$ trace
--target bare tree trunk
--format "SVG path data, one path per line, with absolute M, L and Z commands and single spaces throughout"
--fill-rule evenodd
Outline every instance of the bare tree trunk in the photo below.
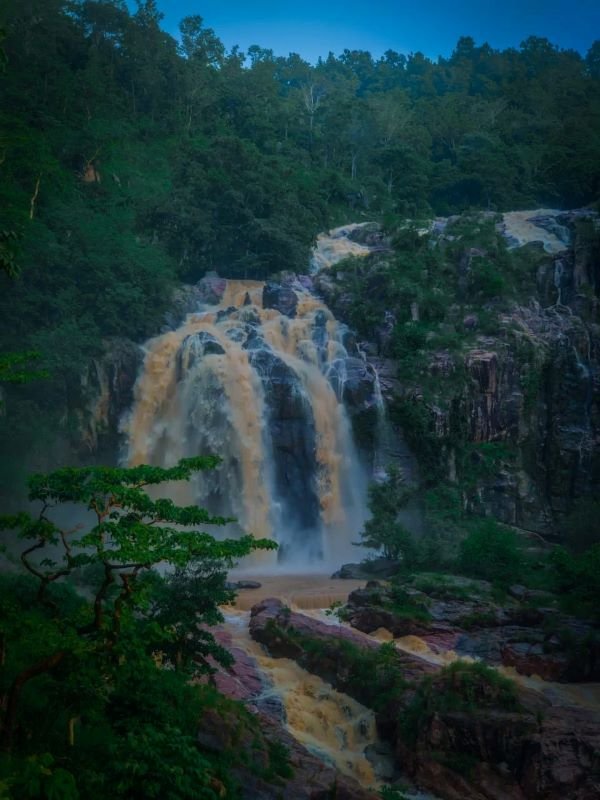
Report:
M 65 655 L 65 651 L 59 651 L 52 655 L 23 671 L 16 676 L 6 696 L 4 704 L 5 709 L 5 713 L 0 740 L 0 749 L 7 751 L 11 750 L 17 713 L 19 699 L 23 688 L 28 681 L 40 675 L 50 671 L 60 663 Z
M 39 193 L 40 186 L 41 180 L 41 176 L 38 176 L 35 186 L 35 190 L 30 202 L 30 212 L 29 216 L 30 220 L 33 220 L 35 212 L 35 207 Z

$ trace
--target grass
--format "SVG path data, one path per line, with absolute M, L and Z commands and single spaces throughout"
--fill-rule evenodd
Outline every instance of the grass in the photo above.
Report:
M 474 597 L 481 597 L 490 593 L 489 591 L 474 581 L 468 581 L 466 584 L 462 582 L 457 583 L 455 576 L 432 572 L 415 574 L 412 578 L 412 586 L 419 591 L 437 599 L 470 600 Z

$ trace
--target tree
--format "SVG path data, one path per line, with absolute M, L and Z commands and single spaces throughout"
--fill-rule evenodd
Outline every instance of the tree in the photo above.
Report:
M 181 37 L 180 52 L 187 61 L 181 80 L 185 106 L 185 124 L 188 135 L 192 130 L 195 122 L 218 97 L 218 70 L 223 66 L 225 51 L 224 46 L 211 28 L 204 28 L 202 16 L 195 15 L 183 18 L 179 26 Z
M 115 675 L 140 662 L 147 670 L 150 654 L 160 650 L 163 661 L 189 674 L 211 669 L 206 657 L 228 660 L 207 630 L 194 631 L 200 621 L 211 624 L 219 620 L 218 603 L 231 597 L 224 585 L 225 569 L 252 550 L 276 548 L 275 543 L 246 536 L 218 541 L 197 526 L 225 524 L 228 520 L 212 516 L 198 506 L 178 507 L 168 498 L 151 499 L 148 490 L 166 481 L 188 480 L 197 471 L 211 469 L 219 462 L 215 456 L 185 459 L 169 469 L 155 467 L 62 469 L 47 475 L 33 475 L 29 482 L 29 501 L 42 504 L 37 516 L 26 512 L 0 518 L 0 529 L 15 531 L 28 545 L 20 554 L 20 563 L 35 585 L 24 607 L 5 593 L 2 598 L 2 664 L 0 742 L 4 751 L 12 751 L 20 726 L 26 733 L 31 722 L 20 714 L 21 699 L 31 682 L 62 674 L 55 695 L 68 705 L 81 703 L 81 697 L 96 695 L 98 685 L 104 685 L 109 695 L 120 680 Z M 95 523 L 86 531 L 81 523 L 68 529 L 52 520 L 52 509 L 70 503 L 92 514 Z M 85 569 L 92 574 L 88 589 L 91 599 L 65 594 L 65 580 L 71 581 Z M 158 565 L 177 569 L 176 578 L 185 577 L 188 603 L 181 606 L 181 586 L 150 572 Z M 198 619 L 189 600 L 201 595 Z M 80 698 L 67 698 L 81 678 Z M 188 591 L 196 580 L 205 584 Z
M 0 272 L 4 272 L 9 278 L 14 278 L 18 276 L 20 269 L 17 260 L 17 250 L 20 238 L 17 232 L 13 230 L 2 230 L 0 233 Z
M 585 497 L 578 500 L 569 514 L 564 520 L 563 529 L 565 540 L 570 550 L 577 554 L 581 554 L 591 547 L 600 543 L 600 530 L 598 523 L 600 516 L 600 500 Z
M 5 50 L 3 46 L 3 42 L 6 37 L 6 32 L 4 28 L 0 26 L 0 74 L 5 72 L 8 61 L 7 56 Z
M 586 55 L 585 62 L 588 73 L 593 79 L 600 79 L 600 40 L 594 40 Z
M 372 515 L 360 533 L 360 540 L 357 544 L 365 547 L 383 551 L 384 557 L 394 560 L 402 560 L 404 567 L 413 564 L 417 556 L 416 542 L 408 529 L 400 520 L 400 514 L 406 508 L 414 493 L 406 486 L 400 470 L 393 466 L 388 468 L 386 481 L 370 484 L 368 506 Z
M 494 519 L 484 519 L 473 522 L 466 538 L 461 542 L 459 550 L 459 567 L 467 575 L 488 580 L 505 586 L 518 581 L 523 571 L 524 561 L 517 535 L 513 530 L 499 524 Z
M 39 358 L 39 353 L 33 351 L 20 353 L 0 354 L 0 383 L 5 383 L 22 384 L 34 380 L 47 377 L 48 373 L 44 370 L 32 371 L 29 367 L 30 362 Z M 0 401 L 0 408 L 3 406 Z

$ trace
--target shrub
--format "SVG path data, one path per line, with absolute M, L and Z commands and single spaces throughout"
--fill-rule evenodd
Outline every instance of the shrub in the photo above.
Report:
M 563 603 L 570 610 L 577 613 L 588 614 L 597 618 L 600 614 L 600 543 L 594 545 L 586 551 L 578 555 L 570 554 L 565 548 L 558 548 L 551 553 L 550 560 L 553 568 L 559 591 L 563 597 Z
M 400 734 L 407 743 L 415 743 L 420 732 L 428 723 L 434 714 L 456 711 L 464 711 L 473 712 L 480 709 L 497 709 L 507 711 L 517 711 L 519 707 L 515 684 L 495 670 L 479 662 L 471 663 L 456 661 L 443 669 L 436 675 L 424 679 L 418 687 L 408 707 L 404 710 L 400 724 Z
M 390 596 L 391 600 L 386 605 L 396 616 L 408 619 L 424 621 L 429 621 L 431 617 L 424 603 L 418 601 L 400 586 L 392 581 L 390 588 Z
M 458 565 L 465 574 L 478 578 L 485 579 L 501 585 L 507 585 L 518 580 L 523 571 L 524 563 L 517 536 L 513 531 L 497 523 L 493 520 L 486 519 L 475 522 L 470 532 L 460 545 Z
M 564 535 L 568 548 L 575 553 L 581 553 L 594 545 L 600 544 L 600 526 L 598 521 L 600 517 L 600 501 L 594 498 L 583 498 L 577 502 L 571 512 L 567 517 L 564 524 Z

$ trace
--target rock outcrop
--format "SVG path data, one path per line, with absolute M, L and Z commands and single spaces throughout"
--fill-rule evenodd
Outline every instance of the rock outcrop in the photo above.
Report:
M 294 291 L 289 287 L 280 285 L 274 282 L 267 282 L 263 288 L 262 299 L 263 308 L 268 309 L 274 309 L 288 317 L 293 319 L 296 315 L 296 311 L 298 303 L 298 298 Z
M 464 498 L 467 508 L 520 528 L 559 538 L 563 518 L 580 498 L 600 492 L 600 249 L 597 242 L 600 223 L 597 213 L 586 209 L 572 212 L 543 211 L 506 213 L 496 227 L 512 249 L 527 247 L 531 257 L 531 273 L 510 298 L 493 298 L 464 313 L 465 293 L 474 272 L 486 257 L 485 248 L 467 246 L 448 268 L 454 270 L 455 298 L 448 297 L 444 320 L 439 329 L 465 340 L 459 349 L 426 348 L 427 379 L 408 376 L 394 365 L 392 340 L 399 313 L 417 323 L 425 310 L 414 300 L 402 308 L 394 306 L 382 281 L 387 255 L 362 260 L 358 268 L 379 304 L 380 322 L 374 324 L 370 343 L 359 343 L 369 362 L 378 370 L 383 396 L 392 403 L 399 398 L 412 405 L 415 413 L 427 415 L 442 473 L 451 481 L 456 480 L 456 439 L 472 445 L 502 444 L 508 454 L 491 471 L 472 465 L 477 487 Z M 342 266 L 317 274 L 315 285 L 337 317 L 344 320 L 353 307 L 354 298 Z M 449 226 L 460 218 L 437 219 L 429 230 L 434 244 L 456 246 L 456 237 Z M 494 221 L 495 215 L 481 213 L 481 221 Z M 429 288 L 424 276 L 423 292 Z
M 199 724 L 198 743 L 200 747 L 214 753 L 226 753 L 228 749 L 246 750 L 252 754 L 257 764 L 254 769 L 239 769 L 232 775 L 239 783 L 243 800 L 311 800 L 377 800 L 374 793 L 363 788 L 353 779 L 344 776 L 301 744 L 286 730 L 281 702 L 268 691 L 267 680 L 254 659 L 241 648 L 235 645 L 226 629 L 218 629 L 215 633 L 218 642 L 234 656 L 236 662 L 228 669 L 218 667 L 213 679 L 217 689 L 227 697 L 244 703 L 245 707 L 255 715 L 260 732 L 241 726 L 238 719 L 207 710 Z M 270 753 L 273 746 L 286 751 L 290 769 L 288 775 L 274 775 L 269 780 L 263 775 L 269 769 Z
M 130 340 L 118 338 L 105 341 L 103 355 L 92 362 L 81 380 L 82 408 L 79 412 L 80 425 L 79 448 L 85 459 L 91 454 L 105 459 L 106 463 L 114 463 L 118 452 L 119 436 L 119 425 L 122 414 L 130 407 L 133 400 L 133 389 L 143 358 L 142 348 Z
M 501 603 L 494 598 L 492 585 L 484 581 L 475 581 L 455 576 L 437 576 L 433 579 L 411 580 L 398 584 L 394 590 L 377 581 L 371 581 L 366 588 L 350 592 L 344 618 L 357 630 L 370 634 L 384 627 L 394 638 L 417 636 L 427 644 L 434 653 L 443 654 L 451 651 L 462 657 L 473 657 L 495 666 L 511 666 L 522 675 L 537 676 L 548 681 L 571 682 L 592 682 L 600 680 L 600 632 L 594 624 L 573 618 L 559 611 L 555 597 L 545 592 L 540 599 L 526 591 L 519 599 L 508 597 Z M 395 597 L 399 591 L 402 595 L 404 607 L 397 611 Z M 544 605 L 531 604 L 543 599 Z
M 352 657 L 340 658 L 336 642 L 351 642 L 355 648 L 373 652 L 379 645 L 367 637 L 356 634 L 342 626 L 328 626 L 285 608 L 278 600 L 268 599 L 252 608 L 251 635 L 265 645 L 272 655 L 295 659 L 310 671 L 314 671 L 362 702 L 381 695 L 371 690 L 391 669 L 397 671 L 405 682 L 404 690 L 391 696 L 384 707 L 379 706 L 378 725 L 381 735 L 392 741 L 398 765 L 416 782 L 446 800 L 522 800 L 593 800 L 600 792 L 600 714 L 579 707 L 555 706 L 539 694 L 518 687 L 511 703 L 493 695 L 504 690 L 465 672 L 472 708 L 457 708 L 456 701 L 445 704 L 441 698 L 458 690 L 461 671 L 446 671 L 416 656 L 398 651 L 385 657 L 388 672 L 372 671 L 369 682 L 352 680 L 354 669 L 360 669 L 361 657 L 352 664 Z M 415 706 L 415 696 L 434 698 L 431 711 L 427 699 Z

